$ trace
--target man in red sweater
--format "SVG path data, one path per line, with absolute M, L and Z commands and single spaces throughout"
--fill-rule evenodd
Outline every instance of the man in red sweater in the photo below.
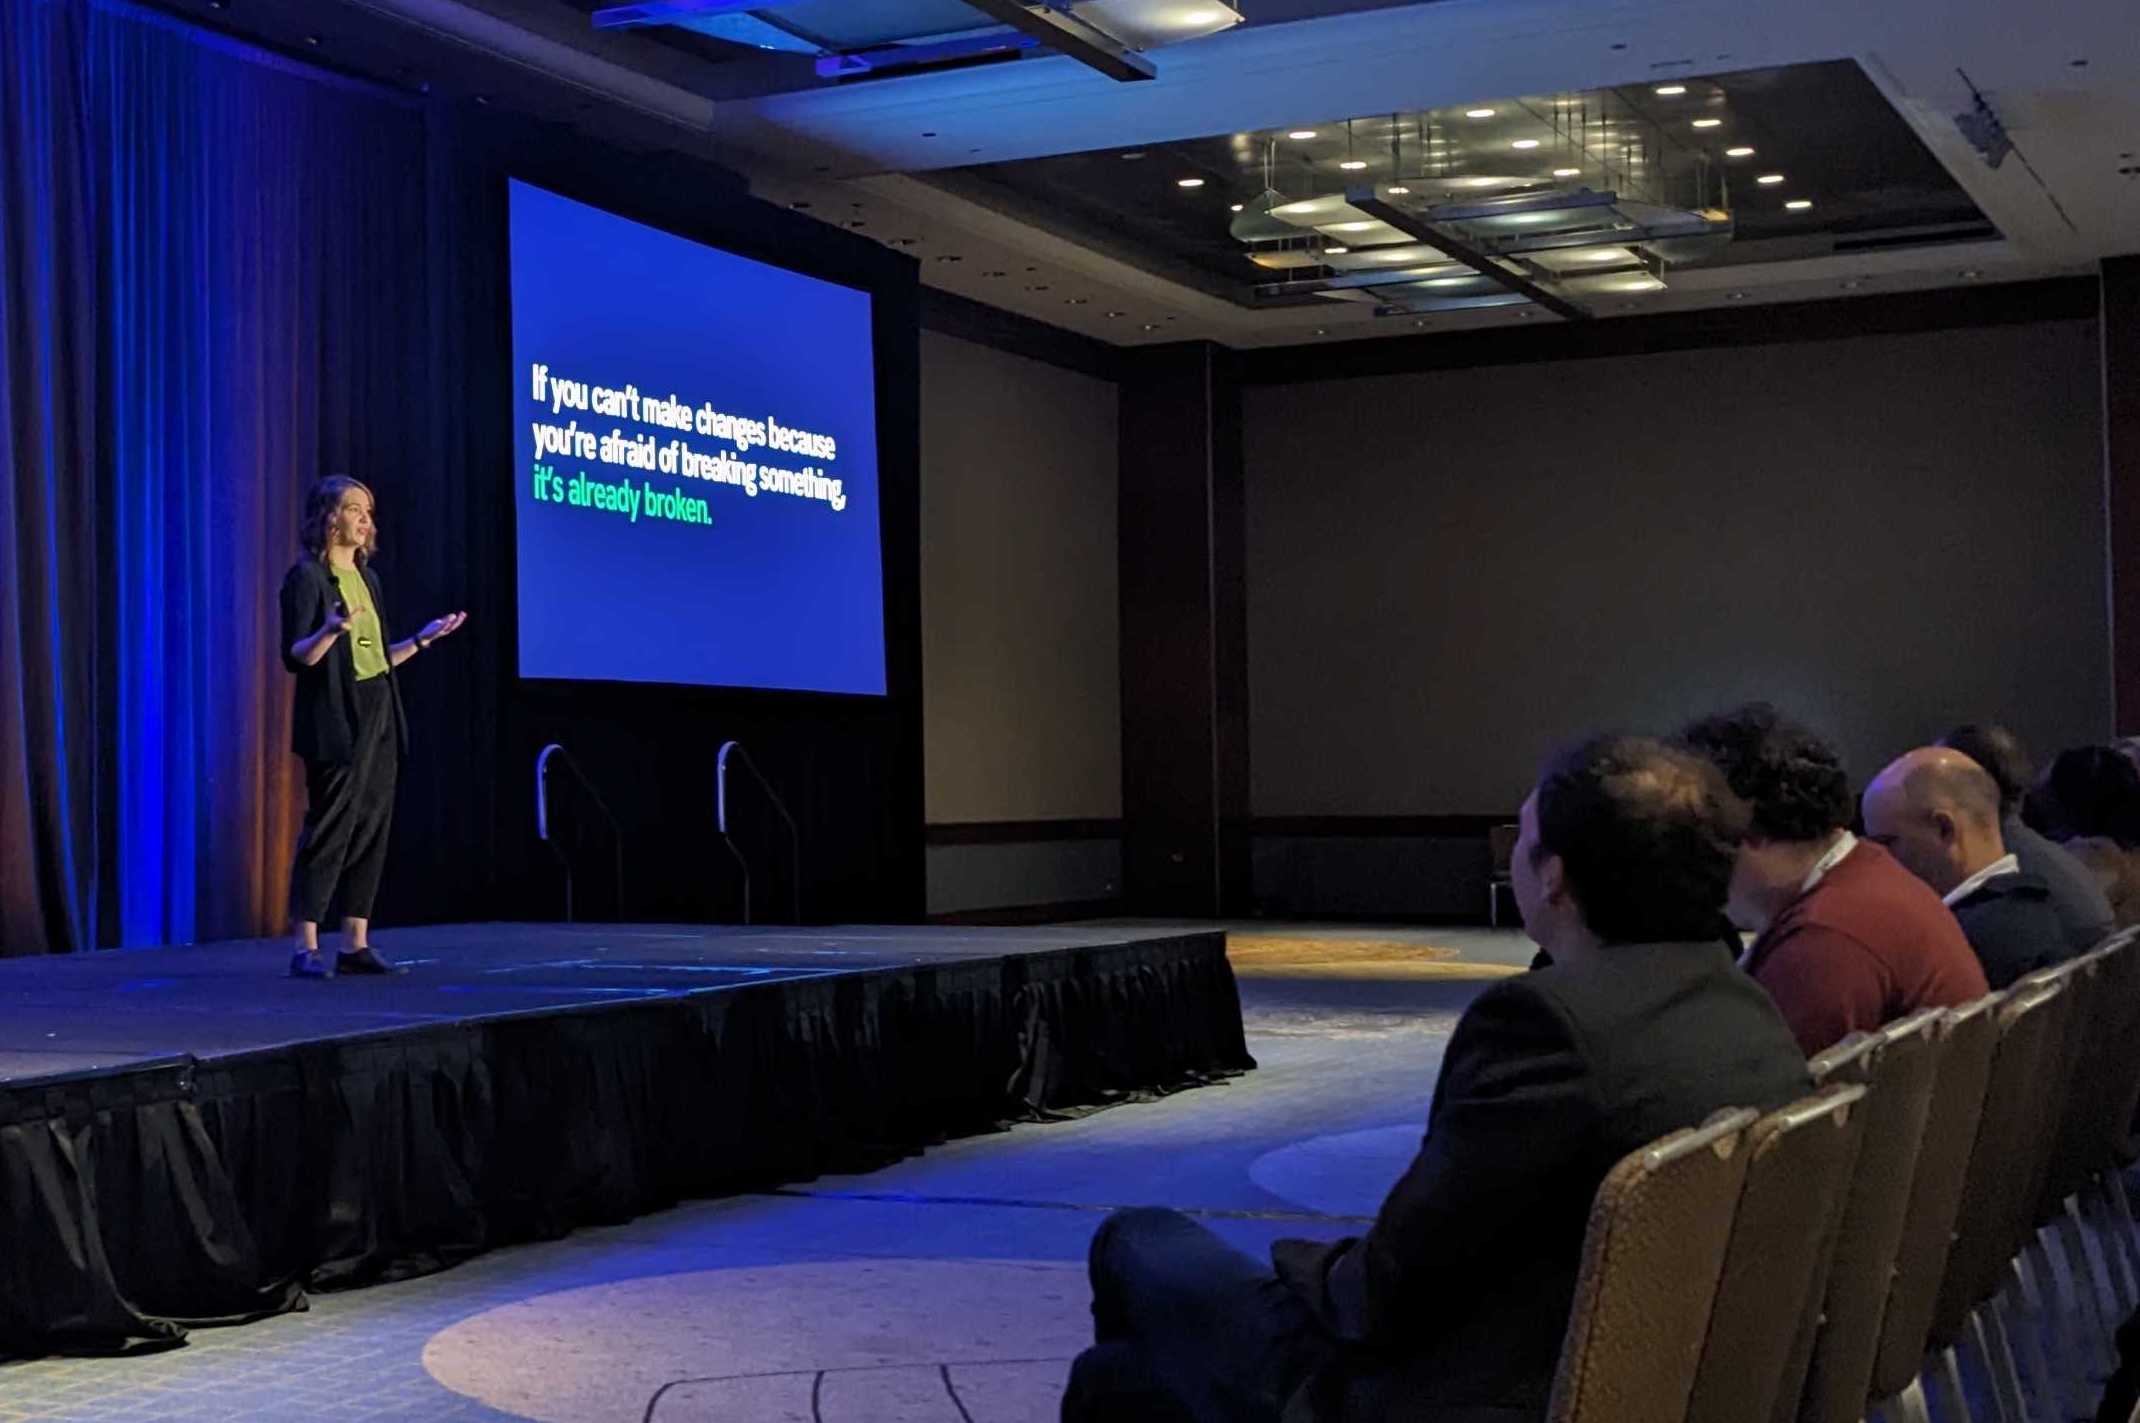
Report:
M 1958 1006 L 1988 993 L 1986 977 L 1957 920 L 1937 894 L 1877 845 L 1858 840 L 1848 828 L 1853 808 L 1848 779 L 1835 752 L 1806 728 L 1790 723 L 1767 704 L 1754 704 L 1699 720 L 1681 733 L 1684 744 L 1714 761 L 1752 812 L 1752 832 L 1738 853 L 1726 910 L 1735 926 L 1756 935 L 1742 963 L 1769 993 L 1809 1057 L 1857 1030 L 1868 1030 L 1927 1007 Z

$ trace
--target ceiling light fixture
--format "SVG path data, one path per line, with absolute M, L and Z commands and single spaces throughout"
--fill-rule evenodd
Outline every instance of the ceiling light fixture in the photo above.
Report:
M 1552 176 L 1559 178 L 1564 178 L 1580 176 L 1581 170 L 1577 168 L 1557 168 L 1552 171 Z
M 1475 108 L 1466 111 L 1466 117 L 1473 119 L 1484 119 L 1494 117 L 1497 111 L 1492 108 Z
M 1244 210 L 1244 205 L 1239 203 L 1230 205 L 1230 211 L 1235 212 L 1240 212 Z
M 1801 199 L 1794 199 L 1786 202 L 1784 206 L 1787 210 L 1798 211 L 1809 209 L 1813 206 L 1811 200 Z
M 1741 158 L 1753 156 L 1755 149 L 1749 146 L 1737 146 L 1725 149 L 1725 156 L 1732 158 Z
M 1053 8 L 1069 12 L 1071 16 L 1130 50 L 1145 51 L 1217 33 L 1243 22 L 1239 11 L 1220 0 L 1070 0 Z
M 1364 160 L 1350 159 L 1342 162 L 1338 165 L 1342 170 L 1351 171 L 1364 170 L 1368 165 Z
M 1286 136 L 1293 141 L 1308 141 L 1317 137 L 1317 131 L 1310 129 L 1291 130 Z
M 1771 185 L 1780 184 L 1785 181 L 1785 175 L 1778 174 L 1764 174 L 1759 176 L 1756 181 L 1762 185 Z
M 1722 119 L 1710 117 L 1693 120 L 1691 126 L 1698 129 L 1706 129 L 1721 126 Z
M 1201 188 L 1206 181 L 1199 177 L 1189 177 L 1177 179 L 1177 186 L 1186 189 Z
M 1686 86 L 1679 84 L 1669 84 L 1656 87 L 1653 92 L 1657 95 L 1663 97 L 1676 97 L 1686 93 Z
M 1324 248 L 1325 255 L 1343 255 L 1347 254 L 1349 250 L 1346 246 L 1340 245 L 1334 245 Z
M 1522 150 L 1534 149 L 1540 146 L 1540 141 L 1535 139 L 1520 139 L 1511 142 L 1512 149 Z
M 1385 190 L 1392 195 L 1406 195 L 1411 191 L 1408 187 L 1401 185 L 1392 185 Z

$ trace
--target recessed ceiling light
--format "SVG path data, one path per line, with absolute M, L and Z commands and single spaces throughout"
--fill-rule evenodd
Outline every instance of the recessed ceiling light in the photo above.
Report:
M 1698 129 L 1707 129 L 1721 126 L 1723 119 L 1710 117 L 1693 120 L 1691 126 Z
M 1134 150 L 1122 153 L 1120 156 L 1123 160 L 1128 161 L 1140 160 L 1147 156 L 1143 150 Z
M 1355 171 L 1364 169 L 1368 164 L 1363 160 L 1352 159 L 1341 162 L 1338 166 L 1343 170 Z
M 1475 108 L 1466 111 L 1466 117 L 1473 119 L 1484 119 L 1494 117 L 1497 111 L 1492 108 Z
M 1781 174 L 1762 174 L 1755 180 L 1762 185 L 1772 185 L 1779 184 L 1785 181 L 1785 176 Z
M 1187 189 L 1199 188 L 1204 185 L 1205 180 L 1197 177 L 1177 179 L 1177 186 Z
M 1736 301 L 1745 299 L 1746 293 L 1742 291 L 1733 291 L 1726 294 L 1728 300 Z
M 1065 304 L 1076 306 L 1087 304 L 1090 299 L 1082 297 L 1071 297 L 1065 299 Z
M 305 36 L 305 42 L 310 46 L 317 47 L 322 44 L 322 38 L 318 35 L 314 34 Z
M 1580 176 L 1581 170 L 1577 168 L 1557 168 L 1552 171 L 1552 177 L 1561 178 Z
M 1658 96 L 1667 97 L 1676 97 L 1686 93 L 1686 86 L 1679 84 L 1669 84 L 1656 87 L 1653 92 Z
M 957 254 L 938 254 L 935 259 L 938 263 L 956 263 L 962 260 L 961 256 Z
M 1411 191 L 1408 187 L 1401 185 L 1390 185 L 1386 191 L 1392 195 L 1405 195 Z
M 1124 316 L 1124 312 L 1117 310 L 1110 310 L 1104 314 L 1110 318 L 1120 318 Z
M 1859 289 L 1861 283 L 1856 280 L 1847 280 L 1840 283 L 1840 288 L 1845 291 L 1853 291 Z
M 1300 129 L 1291 131 L 1287 134 L 1288 138 L 1297 141 L 1308 141 L 1317 137 L 1317 131 L 1310 129 Z
M 1737 146 L 1725 149 L 1725 156 L 1733 158 L 1741 158 L 1753 156 L 1755 149 L 1749 146 Z
M 1801 199 L 1796 199 L 1785 202 L 1784 207 L 1788 210 L 1798 211 L 1810 209 L 1813 204 L 1811 200 Z
M 1511 147 L 1520 150 L 1534 149 L 1540 146 L 1540 141 L 1535 139 L 1520 139 L 1511 142 Z
M 1319 327 L 1314 329 L 1315 336 L 1324 336 L 1328 334 L 1328 329 Z
M 1959 274 L 1962 279 L 1967 280 L 1974 280 L 1980 278 L 1982 275 L 1981 271 L 1974 269 L 1965 269 Z
M 1235 212 L 1240 212 L 1244 210 L 1244 205 L 1239 203 L 1230 204 L 1230 211 Z
M 1153 323 L 1143 323 L 1141 329 L 1146 332 L 1151 332 L 1159 329 L 1158 325 Z
M 1342 245 L 1332 245 L 1324 249 L 1326 255 L 1343 255 L 1349 252 L 1349 248 Z

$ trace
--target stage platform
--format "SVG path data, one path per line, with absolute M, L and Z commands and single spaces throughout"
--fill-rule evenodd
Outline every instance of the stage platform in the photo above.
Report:
M 291 980 L 282 941 L 253 941 L 0 962 L 0 1355 L 115 1349 L 178 1339 L 189 1324 L 232 1322 L 303 1306 L 305 1291 L 416 1275 L 498 1245 L 627 1218 L 678 1201 L 868 1168 L 953 1136 L 1204 1082 L 1251 1067 L 1223 933 L 1059 928 L 764 928 L 495 924 L 383 930 L 374 939 L 405 975 Z

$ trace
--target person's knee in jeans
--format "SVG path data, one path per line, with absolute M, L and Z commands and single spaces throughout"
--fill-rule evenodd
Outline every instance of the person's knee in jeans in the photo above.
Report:
M 1096 1340 L 1123 1338 L 1131 1333 L 1127 1308 L 1127 1292 L 1132 1289 L 1140 1253 L 1154 1250 L 1158 1241 L 1192 1223 L 1178 1211 L 1159 1207 L 1138 1207 L 1113 1211 L 1096 1230 L 1088 1249 L 1088 1272 L 1092 1293 Z

